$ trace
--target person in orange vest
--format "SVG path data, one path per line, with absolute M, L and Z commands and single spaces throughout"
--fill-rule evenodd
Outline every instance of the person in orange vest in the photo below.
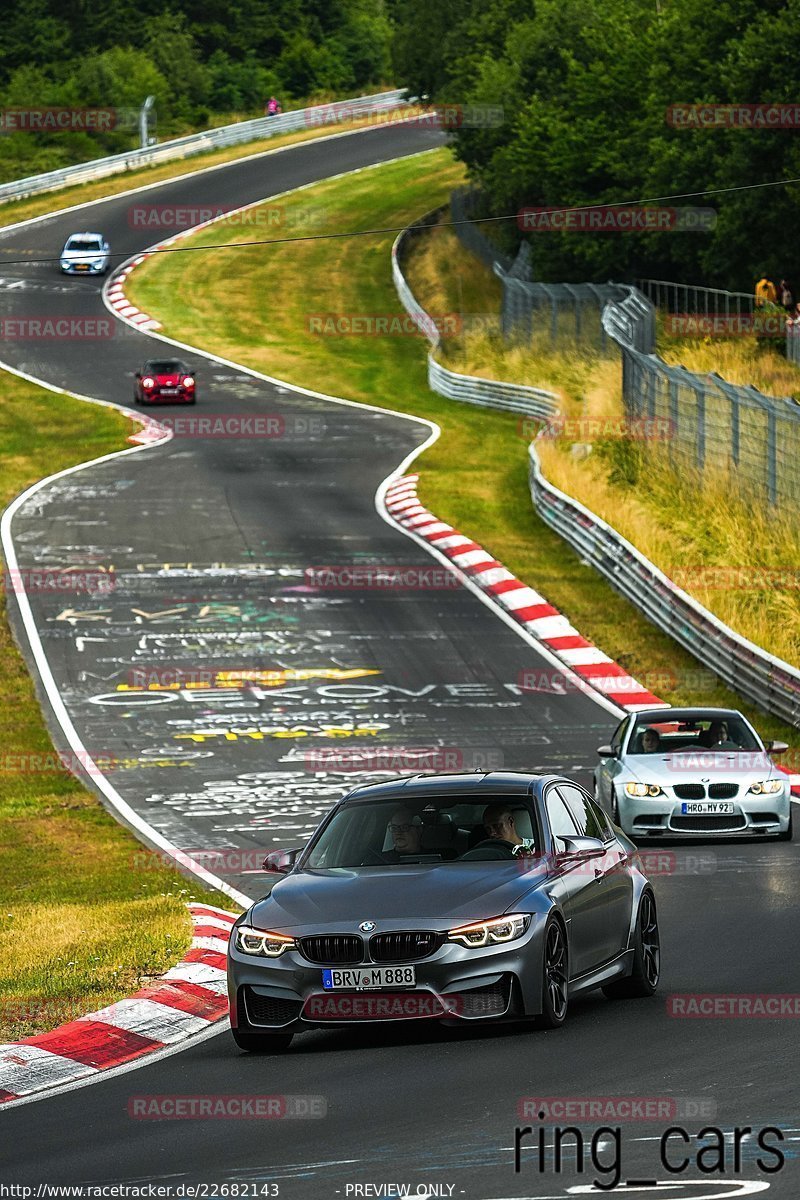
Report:
M 775 285 L 768 277 L 764 272 L 756 284 L 755 289 L 755 303 L 757 308 L 762 308 L 769 304 L 777 304 L 778 297 Z

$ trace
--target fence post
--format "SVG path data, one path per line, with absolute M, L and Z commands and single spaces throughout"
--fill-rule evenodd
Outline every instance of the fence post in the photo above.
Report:
M 767 454 L 767 480 L 769 501 L 771 505 L 775 505 L 777 498 L 777 424 L 775 408 L 773 405 L 767 405 L 767 433 L 768 437 Z
M 697 400 L 697 431 L 696 460 L 698 468 L 702 471 L 705 463 L 706 424 L 705 419 L 705 389 L 702 383 L 698 380 L 693 386 Z
M 678 439 L 679 429 L 679 405 L 678 382 L 672 377 L 669 378 L 669 408 L 670 416 L 669 439 L 669 453 L 670 463 L 674 465 L 676 454 L 676 443 Z
M 731 456 L 734 464 L 738 467 L 740 459 L 740 405 L 738 392 L 735 390 L 727 390 L 731 404 Z

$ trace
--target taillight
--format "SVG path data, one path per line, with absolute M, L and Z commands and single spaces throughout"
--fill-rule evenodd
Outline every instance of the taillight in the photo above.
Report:
M 183 387 L 190 388 L 194 386 L 195 382 L 194 378 L 190 376 L 185 376 L 183 379 Z
M 142 384 L 143 388 L 148 389 L 152 389 L 155 385 L 155 380 L 151 377 L 144 377 L 142 380 Z

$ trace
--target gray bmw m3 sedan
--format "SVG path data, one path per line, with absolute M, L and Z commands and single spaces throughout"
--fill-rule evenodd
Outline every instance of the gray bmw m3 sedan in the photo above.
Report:
M 654 893 L 637 862 L 635 846 L 583 789 L 563 777 L 506 772 L 480 774 L 422 775 L 354 788 L 328 813 L 304 849 L 272 852 L 263 865 L 279 876 L 269 892 L 236 921 L 229 944 L 228 975 L 232 1034 L 239 1047 L 247 1051 L 285 1050 L 295 1033 L 314 1026 L 435 1018 L 448 1023 L 528 1020 L 548 1028 L 563 1024 L 571 996 L 600 987 L 608 997 L 650 996 L 656 989 L 660 970 L 660 942 Z

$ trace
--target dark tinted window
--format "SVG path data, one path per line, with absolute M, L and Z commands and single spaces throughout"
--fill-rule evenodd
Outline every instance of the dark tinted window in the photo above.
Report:
M 560 844 L 564 837 L 574 836 L 578 831 L 575 823 L 564 801 L 555 787 L 551 787 L 546 796 L 546 806 L 550 825 L 553 836 L 556 840 L 557 851 L 563 848 Z
M 559 790 L 562 796 L 567 803 L 576 823 L 579 833 L 584 836 L 593 837 L 605 841 L 610 835 L 606 822 L 602 820 L 596 808 L 589 800 L 575 785 L 559 785 Z
M 178 360 L 152 360 L 145 364 L 145 371 L 155 374 L 177 374 L 186 373 L 185 365 Z

